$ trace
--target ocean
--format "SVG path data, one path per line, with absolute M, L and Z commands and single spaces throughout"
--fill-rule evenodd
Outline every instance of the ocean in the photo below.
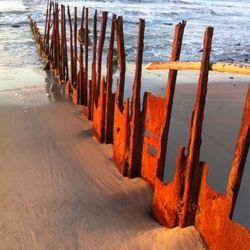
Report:
M 208 0 L 204 1 L 196 0 L 112 0 L 106 1 L 100 0 L 86 1 L 75 0 L 71 1 L 60 1 L 59 3 L 71 6 L 78 6 L 79 18 L 83 4 L 90 8 L 89 13 L 92 17 L 94 8 L 99 10 L 99 15 L 102 10 L 108 10 L 111 18 L 111 12 L 124 17 L 125 46 L 127 57 L 127 61 L 133 62 L 135 59 L 135 53 L 137 41 L 137 25 L 139 17 L 145 19 L 146 24 L 145 35 L 144 62 L 168 60 L 170 55 L 175 23 L 176 24 L 182 20 L 187 20 L 187 25 L 184 36 L 181 60 L 200 60 L 201 56 L 200 51 L 202 47 L 204 30 L 208 26 L 214 26 L 213 50 L 211 58 L 212 61 L 247 62 L 250 60 L 250 0 L 234 0 L 228 1 Z M 36 51 L 30 30 L 29 29 L 28 16 L 31 15 L 37 22 L 43 32 L 43 25 L 45 18 L 46 6 L 47 0 L 0 0 L 0 65 L 5 66 L 32 66 L 41 64 L 40 59 Z

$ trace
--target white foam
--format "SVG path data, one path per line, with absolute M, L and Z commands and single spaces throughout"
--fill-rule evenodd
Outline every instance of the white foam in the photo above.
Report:
M 0 12 L 10 12 L 21 11 L 25 11 L 26 9 L 26 8 L 22 3 L 22 1 L 11 1 L 1 0 L 0 3 Z

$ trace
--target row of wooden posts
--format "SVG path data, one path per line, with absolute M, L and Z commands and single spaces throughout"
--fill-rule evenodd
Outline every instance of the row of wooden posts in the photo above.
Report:
M 30 17 L 31 27 L 38 45 L 39 50 L 46 63 L 58 78 L 59 82 L 65 85 L 66 93 L 72 95 L 73 102 L 77 105 L 82 105 L 85 116 L 93 122 L 93 134 L 100 143 L 113 143 L 113 161 L 122 175 L 130 177 L 142 177 L 151 184 L 154 192 L 153 209 L 153 215 L 161 224 L 171 228 L 176 226 L 185 227 L 191 225 L 195 225 L 211 249 L 250 249 L 250 235 L 247 229 L 242 226 L 231 221 L 232 216 L 238 193 L 250 142 L 250 87 L 248 92 L 240 130 L 231 171 L 228 182 L 227 193 L 222 195 L 212 190 L 208 185 L 206 180 L 207 168 L 206 164 L 200 161 L 200 152 L 203 120 L 207 89 L 213 31 L 213 27 L 208 27 L 205 32 L 203 48 L 203 54 L 200 66 L 200 74 L 194 108 L 191 121 L 190 136 L 188 153 L 184 154 L 185 148 L 181 147 L 177 157 L 176 172 L 173 181 L 167 184 L 163 183 L 164 168 L 170 122 L 177 75 L 177 70 L 170 68 L 165 97 L 161 97 L 145 92 L 141 108 L 141 84 L 145 23 L 143 19 L 139 19 L 138 30 L 138 39 L 132 100 L 124 99 L 124 91 L 126 67 L 126 60 L 123 27 L 123 17 L 112 14 L 106 66 L 106 76 L 102 76 L 103 51 L 107 26 L 108 13 L 102 11 L 99 38 L 99 43 L 97 33 L 97 10 L 94 11 L 93 22 L 93 32 L 91 78 L 89 80 L 89 26 L 88 22 L 89 16 L 88 8 L 82 8 L 80 28 L 77 27 L 77 7 L 74 8 L 74 16 L 72 20 L 69 6 L 67 9 L 68 25 L 66 25 L 66 10 L 62 4 L 59 9 L 58 3 L 50 2 L 47 6 L 44 36 L 41 35 L 35 22 Z M 170 61 L 175 62 L 179 60 L 186 21 L 181 21 L 175 28 L 172 52 Z M 114 45 L 115 41 L 117 45 L 119 68 L 119 77 L 115 94 L 112 92 L 113 78 L 113 67 Z M 69 27 L 69 43 L 68 45 L 66 27 Z

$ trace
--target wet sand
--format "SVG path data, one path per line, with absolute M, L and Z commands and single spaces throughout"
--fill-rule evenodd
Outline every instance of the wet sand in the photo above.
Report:
M 133 179 L 123 178 L 118 172 L 112 162 L 112 145 L 100 145 L 92 138 L 92 124 L 84 118 L 80 108 L 73 105 L 63 93 L 60 86 L 52 84 L 48 80 L 48 84 L 36 84 L 32 86 L 0 91 L 0 156 L 0 249 L 204 249 L 205 245 L 195 227 L 169 229 L 163 228 L 151 218 L 152 191 L 148 184 L 140 178 Z M 247 85 L 243 83 L 235 85 L 230 84 L 210 84 L 206 110 L 201 160 L 205 160 L 209 165 L 209 182 L 217 180 L 214 185 L 225 183 L 230 166 L 230 162 L 239 127 Z M 177 85 L 170 135 L 168 156 L 167 160 L 168 166 L 174 164 L 176 154 L 175 150 L 181 145 L 187 145 L 188 129 L 193 102 L 195 95 L 195 85 Z M 249 177 L 249 160 L 248 160 L 238 204 L 244 201 L 242 206 L 237 206 L 241 218 L 249 213 L 250 204 L 247 198 L 249 187 L 246 181 Z M 143 82 L 143 88 L 148 85 L 157 94 L 163 94 L 165 90 L 163 86 L 155 77 Z M 151 81 L 157 81 L 160 85 L 152 85 Z M 45 77 L 42 72 L 39 78 Z M 166 177 L 170 176 L 166 171 Z

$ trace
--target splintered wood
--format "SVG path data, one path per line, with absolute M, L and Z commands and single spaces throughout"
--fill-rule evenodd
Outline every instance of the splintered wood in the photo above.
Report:
M 148 65 L 146 69 L 169 69 L 168 78 L 165 97 L 156 96 L 151 93 L 145 92 L 141 103 L 141 86 L 145 23 L 143 19 L 139 19 L 136 63 L 132 99 L 125 98 L 124 94 L 126 66 L 126 57 L 123 28 L 123 20 L 121 16 L 112 15 L 111 22 L 108 22 L 108 12 L 103 12 L 101 16 L 100 27 L 98 27 L 97 10 L 94 11 L 92 31 L 93 42 L 89 37 L 89 13 L 88 8 L 82 7 L 80 26 L 78 23 L 77 8 L 74 8 L 73 20 L 69 6 L 67 7 L 68 25 L 66 21 L 66 13 L 64 5 L 59 8 L 57 3 L 53 1 L 47 4 L 44 32 L 42 37 L 35 22 L 30 17 L 30 25 L 40 53 L 46 64 L 46 68 L 50 68 L 57 78 L 59 82 L 65 86 L 66 93 L 72 96 L 73 102 L 77 105 L 82 105 L 84 114 L 89 120 L 93 120 L 93 134 L 100 143 L 113 143 L 113 161 L 122 175 L 130 177 L 141 177 L 151 184 L 154 193 L 152 210 L 154 218 L 164 226 L 172 228 L 177 226 L 184 227 L 194 225 L 204 238 L 210 249 L 250 249 L 250 235 L 247 229 L 231 220 L 239 191 L 250 143 L 250 85 L 249 87 L 229 179 L 226 194 L 221 194 L 211 189 L 207 183 L 207 175 L 208 167 L 205 163 L 200 161 L 200 154 L 203 120 L 205 109 L 209 70 L 250 75 L 249 65 L 210 64 L 210 57 L 212 42 L 213 28 L 209 27 L 205 30 L 203 49 L 203 54 L 201 62 L 179 62 L 184 31 L 186 24 L 185 20 L 176 25 L 170 62 L 154 63 Z M 185 148 L 181 146 L 177 157 L 175 174 L 173 180 L 167 184 L 163 184 L 163 177 L 171 117 L 177 74 L 179 70 L 199 70 L 200 74 L 194 107 L 191 119 L 189 144 L 186 155 Z M 116 93 L 112 93 L 113 85 L 113 63 L 115 46 L 117 49 L 119 77 L 117 82 Z M 106 68 L 106 76 L 102 76 L 102 68 L 104 53 L 104 45 L 108 39 Z M 92 64 L 89 68 L 89 48 L 92 52 Z M 106 29 L 110 29 L 109 39 L 106 38 Z M 97 30 L 100 30 L 98 43 Z M 70 31 L 67 39 L 67 27 Z

